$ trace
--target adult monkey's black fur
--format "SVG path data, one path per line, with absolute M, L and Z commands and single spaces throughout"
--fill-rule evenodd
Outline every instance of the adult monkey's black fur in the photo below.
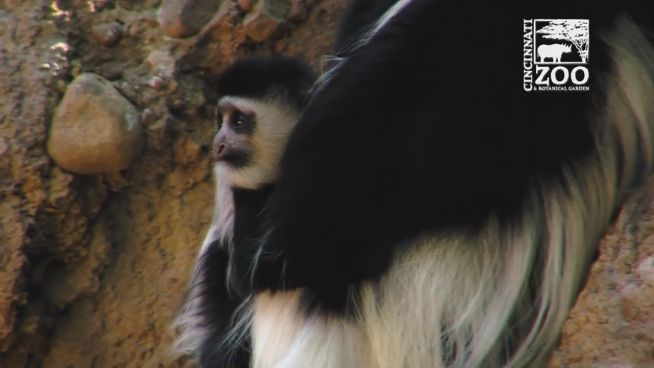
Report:
M 278 183 L 267 204 L 255 241 L 237 248 L 238 265 L 233 273 L 242 294 L 255 297 L 252 310 L 253 367 L 456 367 L 539 366 L 553 346 L 604 229 L 628 193 L 642 183 L 652 170 L 654 123 L 654 51 L 648 33 L 654 24 L 650 1 L 609 4 L 591 1 L 562 1 L 506 3 L 421 0 L 401 1 L 353 42 L 341 40 L 346 49 L 339 64 L 321 80 L 287 146 Z M 522 88 L 522 19 L 590 19 L 590 92 L 525 92 Z M 346 27 L 357 33 L 361 26 Z

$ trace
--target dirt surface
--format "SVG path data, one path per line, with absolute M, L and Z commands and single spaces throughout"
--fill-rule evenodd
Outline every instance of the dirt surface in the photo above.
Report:
M 345 0 L 225 0 L 206 5 L 216 13 L 187 11 L 194 1 L 115 0 L 7 1 L 0 4 L 0 229 L 0 367 L 191 367 L 194 363 L 169 354 L 173 335 L 169 326 L 180 305 L 196 253 L 211 216 L 213 196 L 208 153 L 212 132 L 211 103 L 215 97 L 211 87 L 211 76 L 243 55 L 279 53 L 307 58 L 317 72 L 344 9 Z M 623 211 L 601 245 L 601 254 L 568 324 L 551 366 L 654 367 L 654 207 L 651 193 L 642 195 Z M 125 171 L 87 176 L 69 173 L 55 165 L 46 149 L 49 125 L 69 83 L 82 73 L 94 73 L 109 81 L 137 110 L 146 135 L 144 152 Z

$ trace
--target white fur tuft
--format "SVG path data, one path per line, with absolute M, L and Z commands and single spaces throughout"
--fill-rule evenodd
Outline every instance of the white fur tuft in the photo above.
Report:
M 358 36 L 354 39 L 346 40 L 346 45 L 337 53 L 347 55 L 364 46 L 392 19 L 414 0 L 399 0 L 384 13 L 375 23 L 368 25 L 367 30 L 363 32 L 363 36 Z M 325 65 L 328 65 L 328 69 L 324 71 L 314 84 L 309 95 L 313 95 L 318 91 L 325 86 L 337 71 L 342 63 L 348 58 L 345 57 L 332 56 L 325 57 Z
M 172 327 L 177 331 L 177 338 L 173 346 L 173 351 L 178 354 L 183 355 L 188 355 L 196 353 L 199 349 L 201 345 L 209 336 L 209 330 L 206 326 L 205 321 L 201 314 L 202 304 L 201 286 L 203 282 L 201 275 L 198 273 L 196 268 L 193 273 L 191 284 L 188 289 L 188 293 L 181 311 L 173 323 Z
M 254 306 L 254 316 L 252 329 L 254 368 L 274 367 L 295 368 L 317 367 L 324 368 L 355 368 L 368 366 L 366 360 L 370 355 L 365 343 L 364 330 L 334 316 L 319 314 L 305 316 L 300 303 L 302 290 L 272 293 L 266 292 L 258 294 Z

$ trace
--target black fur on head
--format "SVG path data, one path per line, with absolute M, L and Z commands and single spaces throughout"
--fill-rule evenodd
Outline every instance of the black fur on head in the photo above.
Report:
M 304 106 L 308 93 L 315 78 L 313 73 L 302 60 L 279 56 L 264 56 L 243 60 L 229 67 L 222 73 L 217 82 L 219 98 L 225 96 L 235 96 L 259 99 L 271 97 L 283 99 L 300 109 Z

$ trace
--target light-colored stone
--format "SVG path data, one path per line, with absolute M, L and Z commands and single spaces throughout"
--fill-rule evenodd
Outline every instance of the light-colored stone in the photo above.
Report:
M 247 37 L 256 42 L 262 42 L 267 40 L 276 33 L 283 21 L 288 8 L 288 3 L 283 0 L 259 0 L 250 13 L 246 15 L 243 25 Z
M 192 36 L 201 30 L 210 20 L 220 4 L 222 0 L 164 0 L 159 10 L 158 16 L 159 22 L 165 34 L 171 37 L 178 38 L 182 38 Z
M 116 91 L 110 82 L 97 75 L 90 73 L 85 73 L 80 75 L 69 85 L 63 98 L 56 110 L 53 118 L 48 141 L 48 152 L 58 165 L 68 171 L 79 174 L 92 174 L 116 172 L 126 168 L 142 151 L 144 135 L 137 109 L 125 98 Z
M 107 47 L 112 47 L 116 45 L 121 39 L 124 33 L 123 26 L 117 22 L 113 22 L 108 24 L 103 24 L 97 25 L 92 28 L 92 34 L 95 40 L 101 45 Z
M 155 49 L 149 53 L 145 61 L 145 65 L 148 67 L 152 74 L 155 74 L 167 80 L 172 78 L 175 70 L 176 64 L 176 60 L 169 50 Z

